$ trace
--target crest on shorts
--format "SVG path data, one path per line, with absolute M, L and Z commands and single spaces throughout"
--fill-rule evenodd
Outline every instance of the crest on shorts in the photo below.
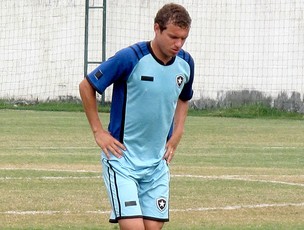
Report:
M 161 212 L 164 211 L 167 205 L 167 202 L 165 198 L 159 198 L 158 200 L 157 198 L 156 204 L 158 208 Z
M 182 75 L 178 75 L 176 78 L 176 82 L 179 88 L 181 86 L 184 80 L 184 77 Z

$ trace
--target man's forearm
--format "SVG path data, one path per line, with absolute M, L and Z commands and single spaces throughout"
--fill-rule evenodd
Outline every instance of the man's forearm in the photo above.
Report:
M 88 120 L 93 133 L 95 133 L 103 129 L 102 125 L 98 116 L 98 111 L 96 99 L 96 93 L 95 91 L 90 84 L 85 78 L 80 84 L 79 86 L 79 90 L 82 101 L 83 107 Z
M 176 109 L 174 120 L 174 126 L 173 135 L 178 135 L 181 137 L 184 131 L 184 125 L 186 120 L 188 109 L 188 101 L 186 101 L 178 100 L 178 103 Z

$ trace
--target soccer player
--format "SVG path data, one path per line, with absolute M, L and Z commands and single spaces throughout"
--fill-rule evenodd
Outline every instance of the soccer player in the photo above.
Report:
M 193 92 L 192 87 L 194 71 L 194 62 L 190 54 L 182 49 L 188 36 L 191 24 L 191 19 L 186 9 L 180 5 L 172 3 L 165 5 L 158 11 L 154 21 L 154 29 L 155 35 L 153 40 L 140 42 L 119 51 L 112 57 L 102 63 L 81 82 L 79 87 L 84 109 L 96 142 L 101 147 L 103 176 L 112 208 L 110 223 L 119 223 L 120 229 L 145 230 L 152 230 L 161 229 L 165 222 L 169 221 L 169 184 L 170 178 L 168 165 L 171 161 L 182 136 L 188 109 L 188 101 L 192 98 Z M 108 130 L 105 129 L 98 116 L 96 97 L 96 91 L 101 94 L 110 84 L 113 84 L 112 102 Z

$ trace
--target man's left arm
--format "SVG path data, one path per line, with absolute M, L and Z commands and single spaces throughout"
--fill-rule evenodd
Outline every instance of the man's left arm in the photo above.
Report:
M 184 132 L 184 127 L 187 115 L 188 109 L 188 101 L 184 101 L 180 99 L 179 99 L 177 103 L 177 105 L 174 118 L 174 123 L 173 132 L 171 137 L 168 141 L 166 145 L 166 152 L 164 156 L 168 164 L 170 163 L 173 157 L 175 152 Z

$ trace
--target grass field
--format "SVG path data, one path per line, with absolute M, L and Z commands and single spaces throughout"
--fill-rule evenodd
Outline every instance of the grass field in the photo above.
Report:
M 304 122 L 300 120 L 276 119 L 248 119 L 205 117 L 191 117 L 187 120 L 186 131 L 173 162 L 170 166 L 172 179 L 171 187 L 170 222 L 165 225 L 164 229 L 176 230 L 191 229 L 304 229 Z M 0 110 L 0 229 L 118 229 L 117 225 L 108 224 L 108 219 L 110 207 L 105 193 L 105 189 L 100 176 L 101 172 L 99 150 L 96 146 L 83 112 L 57 112 Z M 101 114 L 102 120 L 108 123 L 108 114 Z

